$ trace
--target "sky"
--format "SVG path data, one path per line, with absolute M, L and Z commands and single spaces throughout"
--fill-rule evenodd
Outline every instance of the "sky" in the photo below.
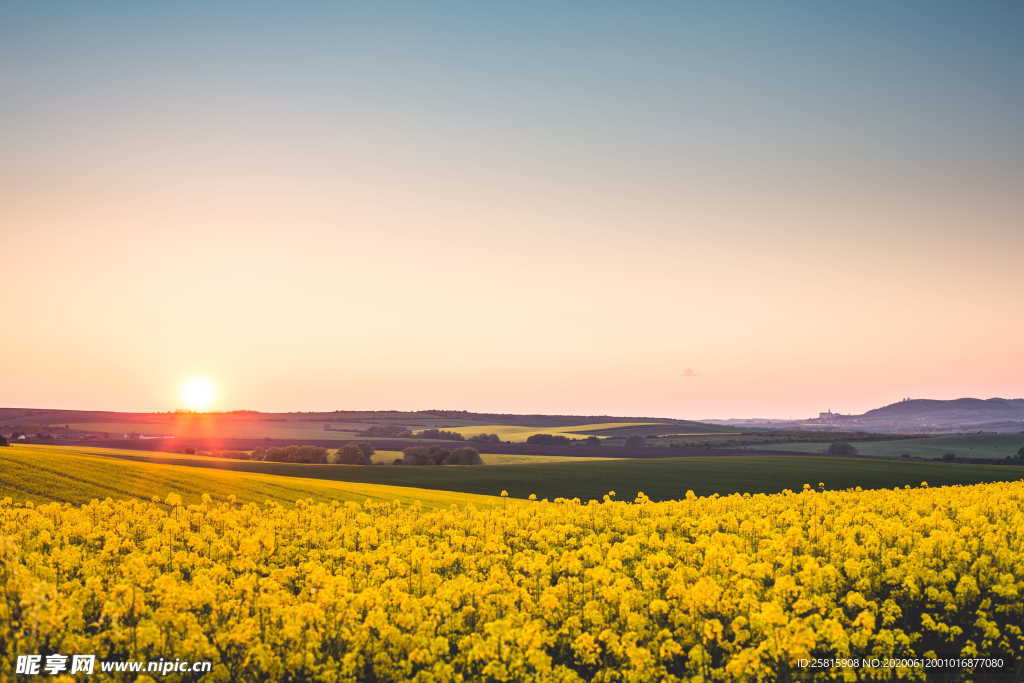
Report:
M 442 409 L 680 417 L 807 417 L 825 409 L 858 413 L 902 397 L 1024 396 L 1024 40 L 1024 4 L 1016 2 L 434 2 L 430 3 L 0 2 L 0 406 L 129 410 L 175 410 L 182 381 L 200 375 L 216 383 L 220 410 Z

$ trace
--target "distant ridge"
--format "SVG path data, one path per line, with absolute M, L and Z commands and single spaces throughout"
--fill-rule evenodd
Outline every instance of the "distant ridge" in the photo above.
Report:
M 771 420 L 749 419 L 704 420 L 711 423 L 743 428 L 804 429 L 885 433 L 907 433 L 934 434 L 969 432 L 1024 433 L 1024 398 L 1005 398 L 995 397 L 986 399 L 966 397 L 949 400 L 931 399 L 906 399 L 867 411 L 859 416 L 824 411 L 814 418 L 803 420 Z
M 1024 399 L 1006 399 L 997 397 L 988 399 L 970 398 L 961 398 L 949 400 L 921 399 L 910 399 L 891 404 L 865 412 L 862 418 L 896 415 L 903 416 L 921 416 L 927 414 L 937 414 L 944 415 L 964 413 L 970 415 L 981 413 L 992 414 L 998 417 L 1024 416 Z
M 1018 398 L 1010 399 L 997 397 L 985 399 L 966 397 L 950 400 L 924 399 L 907 399 L 868 411 L 860 415 L 845 415 L 826 413 L 808 422 L 826 426 L 840 426 L 874 431 L 942 433 L 974 431 L 1013 432 L 1024 431 L 1024 399 Z

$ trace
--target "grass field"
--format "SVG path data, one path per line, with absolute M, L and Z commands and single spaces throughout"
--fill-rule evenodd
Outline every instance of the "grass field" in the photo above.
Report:
M 92 461 L 107 460 L 113 463 L 112 476 L 127 462 L 188 465 L 209 470 L 231 470 L 222 481 L 227 485 L 234 485 L 239 472 L 296 476 L 296 487 L 315 489 L 314 481 L 328 480 L 493 495 L 505 490 L 515 496 L 600 498 L 606 491 L 615 490 L 621 498 L 632 498 L 639 490 L 656 500 L 676 499 L 691 489 L 699 495 L 740 492 L 775 492 L 824 481 L 827 488 L 885 488 L 928 481 L 932 485 L 963 484 L 1022 479 L 1024 467 L 1014 466 L 795 456 L 719 456 L 629 460 L 600 459 L 588 462 L 552 462 L 501 467 L 473 466 L 452 466 L 438 467 L 314 465 L 232 460 L 176 454 L 59 446 L 17 446 L 10 450 L 46 458 L 50 468 L 60 474 L 59 463 L 62 457 L 89 455 Z M 189 490 L 195 494 L 203 492 L 198 473 Z M 345 492 L 351 495 L 367 495 L 356 488 Z M 180 481 L 187 484 L 194 478 L 185 473 Z M 4 474 L 5 481 L 19 482 L 19 478 Z M 103 484 L 106 480 L 101 477 L 91 480 Z
M 564 436 L 574 439 L 585 438 L 587 432 L 592 432 L 630 427 L 658 424 L 649 422 L 618 422 L 616 423 L 598 423 L 568 426 L 546 427 L 521 426 L 513 425 L 488 425 L 444 428 L 448 431 L 456 432 L 468 437 L 478 434 L 497 434 L 502 441 L 519 442 L 524 442 L 531 436 L 537 434 L 546 434 Z
M 1024 434 L 969 434 L 967 435 L 953 435 L 883 441 L 859 441 L 851 442 L 860 454 L 876 456 L 898 457 L 906 453 L 913 457 L 939 459 L 949 452 L 963 458 L 981 458 L 1001 460 L 1008 456 L 1014 456 L 1020 448 L 1024 446 Z M 831 442 L 808 442 L 804 443 L 778 443 L 767 446 L 763 444 L 750 446 L 752 448 L 771 448 L 812 453 L 823 453 Z
M 419 502 L 431 508 L 471 502 L 476 505 L 492 505 L 502 503 L 502 498 L 444 491 L 319 479 L 314 479 L 156 463 L 110 457 L 116 449 L 77 449 L 58 447 L 19 445 L 0 449 L 0 497 L 10 496 L 16 501 L 59 501 L 79 504 L 94 499 L 115 498 L 138 498 L 148 500 L 154 496 L 164 499 L 170 492 L 178 493 L 186 503 L 197 503 L 205 492 L 216 499 L 224 499 L 233 494 L 239 502 L 261 502 L 269 500 L 288 504 L 307 497 L 319 500 L 361 501 L 367 499 Z M 82 450 L 107 451 L 106 455 L 76 452 Z M 145 452 L 122 451 L 127 454 L 141 454 Z

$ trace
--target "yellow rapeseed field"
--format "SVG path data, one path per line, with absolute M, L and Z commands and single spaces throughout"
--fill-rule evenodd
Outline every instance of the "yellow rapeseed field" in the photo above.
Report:
M 105 500 L 86 505 L 0 503 L 0 643 L 6 671 L 13 671 L 15 655 L 27 652 L 95 653 L 102 658 L 188 658 L 216 663 L 203 680 L 488 680 L 599 681 L 926 678 L 924 667 L 800 669 L 801 658 L 999 657 L 1017 663 L 1024 652 L 1024 482 L 912 490 L 826 491 L 817 486 L 777 495 L 688 496 L 676 502 L 627 501 L 525 501 L 483 510 L 468 506 L 436 510 L 381 501 L 279 504 L 204 503 L 184 507 L 175 493 L 163 501 Z

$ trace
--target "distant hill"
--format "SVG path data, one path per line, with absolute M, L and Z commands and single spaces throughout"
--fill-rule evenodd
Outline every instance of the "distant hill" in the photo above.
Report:
M 988 398 L 960 398 L 951 400 L 917 399 L 908 399 L 868 411 L 860 415 L 824 415 L 808 422 L 859 428 L 874 431 L 939 433 L 976 431 L 1015 432 L 1024 431 L 1024 399 Z
M 971 432 L 1024 433 L 1024 399 L 988 398 L 960 398 L 949 400 L 921 399 L 906 399 L 856 415 L 823 412 L 818 417 L 802 420 L 743 419 L 706 420 L 711 423 L 742 428 L 789 429 L 845 431 L 901 434 L 937 434 Z
M 1024 418 L 1024 399 L 1013 399 L 993 398 L 987 399 L 965 398 L 950 400 L 908 399 L 866 412 L 859 417 L 867 419 L 875 418 L 928 419 L 965 419 L 975 421 L 990 421 L 995 422 L 1003 419 Z

